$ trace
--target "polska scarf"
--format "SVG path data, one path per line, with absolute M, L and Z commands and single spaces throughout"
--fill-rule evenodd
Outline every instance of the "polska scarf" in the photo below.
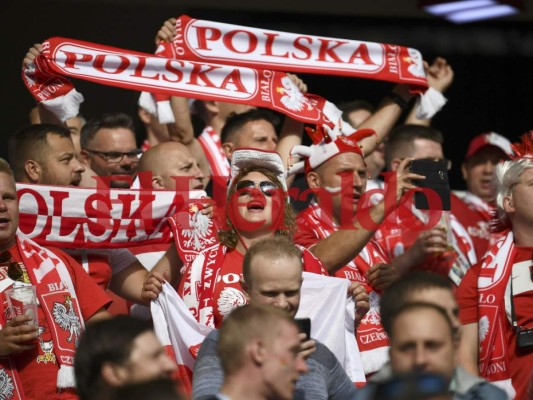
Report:
M 195 19 L 183 15 L 177 18 L 171 53 L 159 48 L 156 54 L 165 53 L 165 57 L 254 68 L 259 66 L 268 70 L 337 75 L 409 84 L 412 92 L 420 95 L 417 100 L 417 117 L 421 119 L 431 118 L 444 104 L 446 100 L 440 93 L 428 87 L 422 56 L 418 50 L 395 45 L 317 36 L 275 31 Z M 168 120 L 169 115 L 160 115 L 160 121 Z M 157 98 L 158 103 L 167 99 Z M 147 108 L 156 108 L 145 103 Z
M 273 109 L 302 122 L 319 126 L 323 129 L 349 133 L 355 129 L 340 119 L 341 113 L 335 105 L 316 95 L 302 94 L 286 73 L 264 69 L 257 69 L 166 58 L 67 38 L 54 37 L 42 42 L 43 51 L 32 63 L 23 68 L 23 81 L 34 97 L 38 101 L 62 120 L 68 119 L 76 114 L 82 99 L 66 76 L 82 79 L 106 85 L 139 91 L 147 91 L 158 94 L 242 103 Z M 162 46 L 172 46 L 166 42 Z
M 388 360 L 389 341 L 381 322 L 379 304 L 380 295 L 367 282 L 366 273 L 372 265 L 379 263 L 386 263 L 390 262 L 381 248 L 374 242 L 370 240 L 364 248 L 345 268 L 350 268 L 357 272 L 351 280 L 356 281 L 364 285 L 370 297 L 370 309 L 358 326 L 356 336 L 363 363 L 365 375 L 379 370 Z M 318 238 L 323 239 L 329 236 L 339 229 L 335 223 L 316 201 L 312 200 L 309 207 L 300 213 L 299 218 L 303 218 Z M 341 277 L 341 274 L 335 276 Z
M 57 389 L 75 388 L 74 359 L 76 349 L 84 324 L 82 316 L 76 296 L 76 292 L 69 272 L 62 260 L 49 250 L 40 246 L 33 241 L 22 236 L 17 236 L 17 245 L 30 280 L 36 287 L 37 296 L 49 327 L 53 342 L 53 349 L 56 361 L 60 366 L 57 378 Z M 9 357 L 2 357 L 0 361 L 1 370 L 0 375 L 4 375 L 4 382 L 10 390 L 13 399 L 24 399 L 23 388 L 20 384 L 20 379 L 12 361 Z M 6 321 L 2 320 L 2 326 Z M 5 286 L 2 290 L 8 289 Z M 0 316 L 3 319 L 4 313 Z
M 181 227 L 193 238 L 197 238 L 194 228 L 204 228 L 202 217 L 194 218 L 189 213 L 190 207 L 196 203 L 200 203 L 206 195 L 204 191 L 135 189 L 85 188 L 24 184 L 17 183 L 17 195 L 19 199 L 19 231 L 41 245 L 63 248 L 117 248 L 164 243 L 168 243 L 172 240 L 167 218 L 174 216 L 175 221 L 182 221 Z M 182 183 L 188 188 L 189 181 L 185 179 Z M 197 210 L 202 207 L 198 205 Z
M 514 397 L 514 389 L 511 383 L 510 361 L 507 347 L 505 343 L 505 337 L 506 325 L 509 325 L 505 308 L 505 293 L 516 253 L 512 231 L 507 234 L 492 246 L 482 265 L 478 279 L 478 306 L 479 352 L 479 370 L 482 377 L 504 389 Z

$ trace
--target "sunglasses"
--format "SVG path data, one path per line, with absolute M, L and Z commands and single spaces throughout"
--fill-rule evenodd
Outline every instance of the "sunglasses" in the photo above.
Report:
M 280 189 L 275 183 L 268 181 L 255 182 L 251 180 L 243 180 L 238 182 L 236 186 L 236 190 L 239 196 L 249 195 L 252 191 L 258 187 L 263 194 L 268 197 L 271 197 Z

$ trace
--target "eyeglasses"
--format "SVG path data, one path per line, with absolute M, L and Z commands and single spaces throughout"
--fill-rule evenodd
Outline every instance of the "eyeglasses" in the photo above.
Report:
M 272 197 L 276 192 L 276 191 L 280 189 L 275 183 L 268 181 L 255 182 L 250 180 L 243 180 L 238 182 L 236 186 L 236 190 L 239 196 L 249 195 L 253 189 L 257 189 L 257 185 L 261 191 L 264 195 L 268 197 Z
M 143 152 L 139 148 L 129 152 L 104 152 L 87 149 L 83 149 L 87 152 L 101 156 L 106 162 L 113 163 L 118 163 L 122 161 L 125 156 L 133 162 L 138 162 L 138 156 Z

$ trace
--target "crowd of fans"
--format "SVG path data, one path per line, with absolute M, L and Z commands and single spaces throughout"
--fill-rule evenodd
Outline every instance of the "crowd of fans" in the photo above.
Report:
M 533 399 L 533 211 L 529 204 L 533 194 L 533 131 L 523 135 L 517 144 L 494 132 L 480 133 L 469 142 L 461 168 L 467 191 L 447 193 L 452 208 L 442 210 L 443 198 L 431 201 L 429 209 L 417 209 L 414 193 L 433 177 L 412 170 L 413 160 L 426 160 L 444 167 L 436 173 L 445 182 L 451 165 L 443 153 L 443 142 L 450 137 L 433 127 L 430 119 L 418 119 L 412 107 L 413 95 L 404 84 L 397 84 L 376 108 L 362 100 L 337 105 L 354 129 L 351 133 L 308 143 L 303 123 L 248 104 L 172 97 L 169 101 L 175 121 L 163 125 L 151 111 L 139 106 L 139 117 L 147 131 L 146 141 L 137 145 L 132 116 L 117 112 L 85 119 L 81 114 L 63 122 L 38 103 L 25 124 L 9 138 L 9 162 L 0 159 L 0 239 L 3 312 L 0 321 L 0 399 L 205 399 L 233 400 L 246 399 Z M 39 219 L 41 209 L 18 201 L 20 186 L 49 194 L 52 187 L 129 196 L 132 191 L 196 192 L 168 220 L 170 240 L 118 246 L 53 246 L 28 239 L 19 229 L 19 208 Z M 202 341 L 184 351 L 160 332 L 162 318 L 177 337 L 188 335 L 173 309 L 151 316 L 149 306 L 161 301 L 170 288 L 176 292 Z M 35 285 L 38 305 L 37 322 L 7 306 L 6 291 L 12 287 Z M 442 57 L 425 66 L 428 84 L 442 93 L 453 83 L 453 70 Z M 156 43 L 173 41 L 175 19 L 168 19 L 157 34 Z M 22 64 L 29 67 L 44 50 L 38 43 L 27 52 Z M 102 199 L 95 197 L 87 224 L 97 224 Z M 293 84 L 304 94 L 308 88 L 298 76 L 288 74 Z M 310 285 L 316 278 L 320 289 L 332 287 L 328 298 Z M 202 118 L 203 130 L 195 133 L 192 115 Z M 310 317 L 310 333 L 301 328 L 302 317 Z M 295 200 L 305 203 L 298 211 L 292 206 Z M 327 339 L 348 332 L 342 341 Z M 75 242 L 77 233 L 61 232 Z M 333 323 L 332 315 L 340 316 L 340 323 Z

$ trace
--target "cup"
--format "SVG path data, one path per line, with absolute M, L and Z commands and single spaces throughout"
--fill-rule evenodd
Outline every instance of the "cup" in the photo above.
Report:
M 13 318 L 19 315 L 27 315 L 31 317 L 31 320 L 27 323 L 38 327 L 38 317 L 37 304 L 36 287 L 33 285 L 27 285 L 23 286 L 15 286 L 5 291 L 6 296 L 11 316 Z

